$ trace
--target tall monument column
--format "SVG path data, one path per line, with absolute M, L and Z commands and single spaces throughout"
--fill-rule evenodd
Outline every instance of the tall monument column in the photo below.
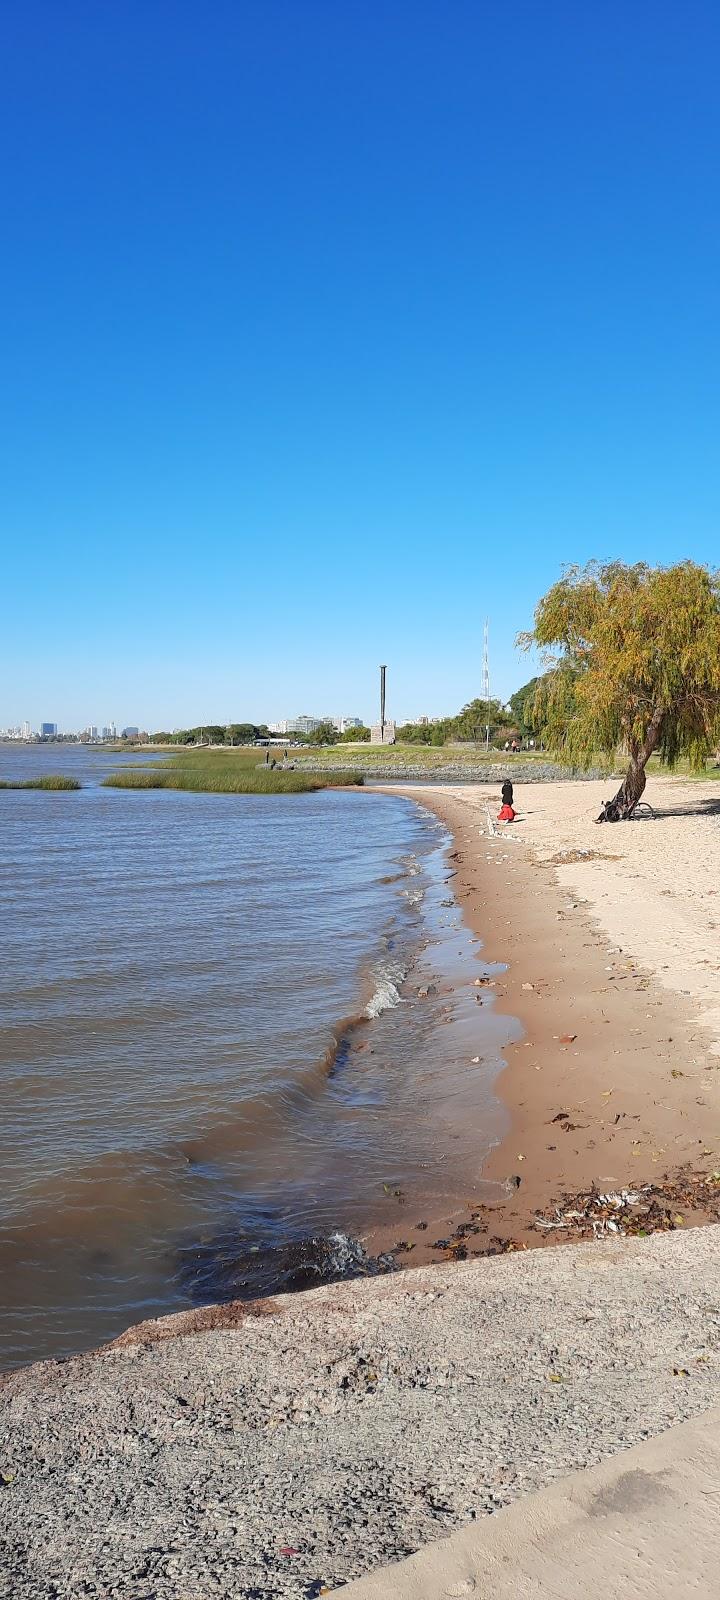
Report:
M 380 722 L 371 726 L 371 744 L 394 744 L 396 740 L 396 726 L 394 720 L 386 720 L 385 712 L 386 706 L 386 665 L 382 664 L 380 668 Z

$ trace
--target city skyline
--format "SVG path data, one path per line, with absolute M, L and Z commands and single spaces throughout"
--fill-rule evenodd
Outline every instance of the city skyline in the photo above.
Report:
M 253 725 L 267 728 L 271 734 L 286 735 L 311 732 L 322 726 L 330 725 L 339 733 L 372 726 L 372 716 L 365 720 L 359 716 L 330 713 L 318 714 L 300 712 L 291 716 L 273 720 L 236 717 L 222 723 L 211 717 L 197 723 L 186 722 L 170 728 L 161 723 L 157 728 L 140 724 L 101 724 L 85 723 L 80 727 L 62 726 L 58 723 L 42 720 L 35 726 L 29 719 L 0 726 L 0 740 L 15 740 L 26 741 L 59 738 L 111 741 L 140 734 L 153 735 L 162 730 L 175 734 L 190 727 L 215 726 L 230 726 L 252 721 Z M 395 719 L 397 723 L 432 724 L 443 720 L 443 716 L 430 716 L 424 712 L 411 716 Z

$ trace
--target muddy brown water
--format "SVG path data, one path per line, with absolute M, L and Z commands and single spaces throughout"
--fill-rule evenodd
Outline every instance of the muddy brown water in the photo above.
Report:
M 0 778 L 57 770 L 80 777 L 80 793 L 0 791 L 0 1093 L 0 1367 L 92 1347 L 135 1321 L 226 1292 L 254 1293 L 285 1286 L 282 1250 L 310 1237 L 355 1239 L 405 1205 L 409 1211 L 455 1193 L 505 1127 L 492 1087 L 515 1024 L 477 1004 L 473 978 L 485 971 L 477 940 L 465 929 L 452 894 L 446 832 L 429 813 L 405 797 L 343 791 L 295 796 L 226 796 L 102 789 L 101 778 L 116 759 L 93 750 L 0 746 Z

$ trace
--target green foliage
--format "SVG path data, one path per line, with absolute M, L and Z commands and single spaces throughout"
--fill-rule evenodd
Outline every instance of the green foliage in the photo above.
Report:
M 204 745 L 210 744 L 216 746 L 242 746 L 270 736 L 267 726 L 263 724 L 259 725 L 245 722 L 227 725 L 206 724 L 187 729 L 179 730 L 173 734 L 159 733 L 151 735 L 151 743 L 173 743 L 185 746 Z
M 547 670 L 537 683 L 533 713 L 542 727 L 550 748 L 577 766 L 588 767 L 597 750 L 611 758 L 621 746 L 641 770 L 655 749 L 666 766 L 674 767 L 680 757 L 687 758 L 691 770 L 700 770 L 720 734 L 720 576 L 688 560 L 667 569 L 617 563 L 569 569 L 538 603 L 533 632 L 519 638 L 524 646 L 534 645 L 552 653 L 546 657 Z
M 370 741 L 370 727 L 361 726 L 361 727 L 348 729 L 339 736 L 339 742 L 344 743 L 354 743 L 358 742 L 365 743 Z
M 447 739 L 450 726 L 450 719 L 444 719 L 438 723 L 406 724 L 397 729 L 397 739 L 400 744 L 416 744 L 428 746 L 443 746 Z
M 482 746 L 486 740 L 486 730 L 489 725 L 491 740 L 495 737 L 500 726 L 504 729 L 507 720 L 507 712 L 499 701 L 492 699 L 488 701 L 477 698 L 466 704 L 455 717 L 445 718 L 433 723 L 405 724 L 398 729 L 398 742 L 405 744 L 418 744 L 437 747 L 454 741 L 472 742 Z
M 25 790 L 64 791 L 78 791 L 82 787 L 79 781 L 73 778 L 60 775 L 48 775 L 33 779 L 13 781 L 0 781 L 0 789 Z
M 507 723 L 507 712 L 501 703 L 495 699 L 485 700 L 476 698 L 463 707 L 462 711 L 452 720 L 451 727 L 452 738 L 480 743 L 486 740 L 486 729 L 489 725 L 491 739 L 496 728 Z
M 235 746 L 240 746 L 252 744 L 254 740 L 269 736 L 266 725 L 256 725 L 246 722 L 229 725 L 226 730 L 226 742 Z
M 311 732 L 303 737 L 303 742 L 313 746 L 327 746 L 335 744 L 339 741 L 340 736 L 332 723 L 326 722 L 321 724 Z
M 540 731 L 534 709 L 535 698 L 539 682 L 537 675 L 510 696 L 509 705 L 512 721 L 524 738 L 535 735 Z

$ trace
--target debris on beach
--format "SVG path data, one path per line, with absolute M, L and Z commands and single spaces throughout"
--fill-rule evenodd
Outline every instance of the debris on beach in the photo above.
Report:
M 641 1237 L 659 1231 L 673 1231 L 684 1226 L 686 1213 L 694 1214 L 703 1220 L 720 1221 L 720 1174 L 700 1174 L 684 1173 L 674 1180 L 667 1179 L 630 1189 L 602 1192 L 595 1188 L 571 1196 L 566 1194 L 549 1216 L 536 1211 L 533 1227 L 543 1233 L 558 1232 L 583 1237 L 603 1238 L 618 1235 Z
M 566 848 L 547 858 L 547 864 L 561 865 L 598 860 L 618 861 L 622 859 L 621 855 L 607 853 L 589 848 Z

